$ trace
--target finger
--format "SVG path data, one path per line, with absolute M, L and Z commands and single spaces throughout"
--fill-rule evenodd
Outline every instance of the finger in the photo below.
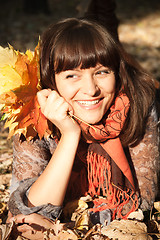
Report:
M 34 229 L 30 226 L 26 224 L 21 225 L 17 226 L 17 230 L 20 232 L 34 231 Z
M 56 91 L 52 91 L 50 95 L 48 96 L 47 103 L 49 106 L 53 106 L 53 103 L 55 103 L 55 110 L 57 110 L 62 106 L 64 106 L 65 110 L 66 108 L 68 112 L 69 111 L 73 112 L 73 108 L 66 99 L 59 95 Z
M 27 224 L 31 225 L 32 228 L 39 230 L 43 228 L 44 227 L 48 227 L 49 229 L 52 225 L 52 222 L 48 219 L 41 215 L 33 213 L 34 214 L 26 215 L 22 214 L 16 215 L 13 219 L 17 225 L 18 223 L 22 224 L 21 223 L 26 225 Z
M 59 114 L 62 118 L 67 117 L 68 117 L 68 113 L 71 112 L 73 115 L 73 108 L 67 103 L 69 102 L 67 102 L 63 99 L 60 101 L 59 101 L 56 107 L 59 113 Z
M 55 116 L 55 113 L 65 102 L 64 98 L 59 96 L 59 95 L 56 91 L 52 91 L 51 93 L 46 100 L 45 107 L 43 110 L 43 113 L 47 118 L 51 118 L 49 117 L 52 116 L 53 112 Z
M 36 232 L 36 233 L 33 231 L 29 231 L 21 233 L 21 236 L 26 239 L 35 240 L 40 240 L 44 239 L 44 235 L 43 232 Z
M 30 224 L 34 222 L 35 218 L 34 220 L 34 214 L 26 215 L 22 214 L 18 214 L 20 215 L 17 215 L 11 218 L 10 221 L 11 223 L 13 221 L 17 224 L 21 223 L 19 224 L 26 224 L 24 223 L 29 224 Z
M 9 220 L 9 222 L 13 222 L 13 221 L 17 223 L 24 223 L 25 214 L 24 216 L 24 214 L 20 214 L 18 215 L 17 215 L 13 217 L 12 216 Z
M 61 98 L 59 94 L 55 91 L 51 91 L 47 98 L 47 104 L 49 104 L 53 103 L 56 99 Z
M 51 89 L 45 89 L 41 90 L 37 92 L 37 96 L 39 96 L 42 97 L 40 96 L 48 97 L 52 91 Z
M 45 104 L 46 101 L 51 92 L 51 90 L 49 89 L 44 89 L 38 92 L 37 93 L 37 99 L 39 104 L 42 109 L 44 108 Z
M 12 220 L 16 222 L 14 223 L 18 223 L 16 224 L 20 223 L 24 223 L 28 224 L 33 223 L 33 217 L 32 216 L 33 214 L 28 215 L 20 214 L 18 215 L 17 215 L 10 219 L 11 222 Z
M 50 111 L 51 108 L 54 107 L 55 101 L 60 97 L 58 93 L 56 91 L 52 91 L 48 94 L 43 94 L 45 95 L 41 94 L 39 96 L 39 101 L 38 99 L 41 109 L 42 113 L 45 115 L 47 115 L 48 111 Z

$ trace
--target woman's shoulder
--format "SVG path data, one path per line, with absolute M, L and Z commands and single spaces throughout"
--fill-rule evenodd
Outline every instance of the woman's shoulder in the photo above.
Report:
M 149 134 L 151 133 L 155 134 L 156 131 L 157 134 L 156 134 L 158 138 L 158 115 L 157 109 L 155 104 L 154 104 L 150 107 L 149 111 L 148 116 L 146 120 L 146 123 L 145 134 Z
M 132 158 L 134 154 L 135 155 L 139 154 L 140 152 L 147 157 L 148 159 L 152 152 L 154 157 L 155 157 L 158 155 L 159 141 L 159 136 L 158 121 L 158 117 L 157 110 L 155 104 L 153 104 L 150 109 L 146 121 L 144 134 L 143 138 L 139 141 L 137 145 L 135 146 L 130 147 L 130 150 L 132 154 Z
M 148 117 L 150 120 L 154 122 L 158 122 L 158 114 L 155 102 L 150 108 Z

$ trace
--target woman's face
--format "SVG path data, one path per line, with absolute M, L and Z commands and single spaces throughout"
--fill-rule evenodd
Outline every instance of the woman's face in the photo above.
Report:
M 94 124 L 99 122 L 103 117 L 106 112 L 109 108 L 111 104 L 115 94 L 115 88 L 116 82 L 114 73 L 107 68 L 97 63 L 96 67 L 92 67 L 87 69 L 80 69 L 80 67 L 73 70 L 69 70 L 63 71 L 55 75 L 55 80 L 58 92 L 72 107 L 75 115 L 84 121 L 90 124 Z

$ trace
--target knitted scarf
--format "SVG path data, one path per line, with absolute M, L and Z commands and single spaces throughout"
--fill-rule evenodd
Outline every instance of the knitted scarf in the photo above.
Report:
M 100 123 L 95 125 L 90 125 L 86 124 L 82 121 L 78 121 L 81 127 L 83 136 L 87 144 L 81 141 L 77 153 L 77 165 L 79 160 L 80 160 L 86 164 L 87 170 L 78 165 L 78 170 L 80 174 L 78 183 L 81 187 L 81 194 L 90 194 L 94 200 L 94 208 L 90 209 L 92 211 L 102 211 L 106 209 L 112 209 L 112 219 L 121 218 L 126 219 L 129 214 L 138 208 L 138 198 L 135 192 L 135 185 L 131 169 L 123 149 L 119 136 L 125 122 L 130 105 L 128 97 L 124 93 L 120 93 L 116 98 L 112 106 L 110 107 L 109 114 L 106 114 Z M 75 176 L 73 173 L 70 183 L 70 187 L 73 187 L 76 180 Z M 129 210 L 123 215 L 123 207 L 127 205 L 129 202 Z M 77 186 L 70 194 L 75 194 Z M 118 181 L 115 180 L 118 176 Z M 86 174 L 88 179 L 86 181 Z

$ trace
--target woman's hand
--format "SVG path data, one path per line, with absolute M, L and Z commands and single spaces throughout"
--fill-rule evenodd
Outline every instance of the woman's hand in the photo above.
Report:
M 14 221 L 17 226 L 17 229 L 21 236 L 25 237 L 29 239 L 43 239 L 44 235 L 44 232 L 48 229 L 52 229 L 54 233 L 54 235 L 57 235 L 63 228 L 63 224 L 55 223 L 53 222 L 49 219 L 44 217 L 44 216 L 34 213 L 33 214 L 27 215 L 20 214 L 16 216 L 9 219 L 9 223 L 10 222 Z M 52 239 L 50 235 L 50 239 Z
M 74 162 L 80 138 L 81 132 L 80 126 L 68 115 L 69 111 L 73 112 L 72 107 L 55 91 L 45 89 L 37 93 L 38 100 L 41 108 L 42 113 L 60 130 L 62 135 L 54 152 L 48 164 L 42 173 L 38 178 L 32 185 L 28 194 L 28 198 L 32 205 L 37 206 L 44 204 L 51 203 L 52 205 L 61 206 L 63 203 Z
M 40 105 L 42 113 L 43 113 L 45 117 L 51 121 L 61 132 L 61 134 L 69 133 L 72 132 L 80 134 L 80 128 L 77 122 L 76 122 L 69 116 L 68 112 L 71 112 L 73 115 L 73 109 L 71 105 L 67 102 L 66 102 L 64 98 L 59 95 L 56 91 L 52 91 L 49 89 L 45 89 L 43 90 L 38 92 L 37 95 L 38 101 Z

